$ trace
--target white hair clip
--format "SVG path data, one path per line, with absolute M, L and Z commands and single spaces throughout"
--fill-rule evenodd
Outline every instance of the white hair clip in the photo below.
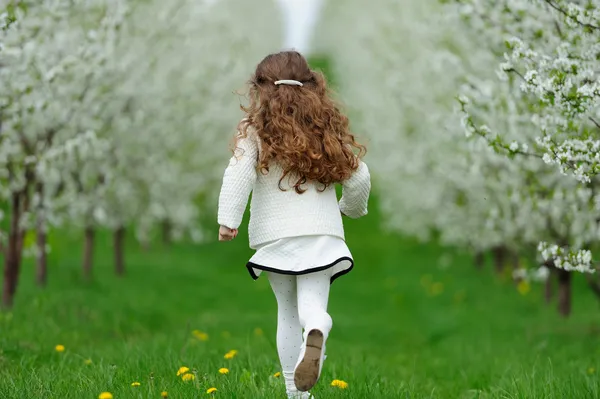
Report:
M 290 85 L 303 86 L 303 83 L 296 80 L 279 80 L 274 82 L 276 86 L 277 85 L 283 84 L 286 85 Z

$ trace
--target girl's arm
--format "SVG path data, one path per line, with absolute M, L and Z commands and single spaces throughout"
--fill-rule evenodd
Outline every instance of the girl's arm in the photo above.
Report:
M 257 165 L 258 147 L 256 139 L 252 136 L 241 138 L 238 139 L 234 155 L 231 159 L 225 171 L 222 185 L 219 197 L 218 214 L 218 221 L 219 225 L 224 226 L 235 231 L 241 223 L 248 200 L 250 194 L 257 177 L 256 169 Z
M 367 208 L 371 185 L 369 171 L 367 165 L 359 159 L 359 168 L 353 173 L 351 177 L 342 183 L 342 196 L 339 203 L 341 213 L 351 218 L 358 218 L 366 215 L 369 212 Z

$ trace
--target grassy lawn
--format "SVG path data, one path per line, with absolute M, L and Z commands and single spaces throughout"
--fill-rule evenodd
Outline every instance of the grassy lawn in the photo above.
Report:
M 233 243 L 214 243 L 198 246 L 183 244 L 167 247 L 157 245 L 145 252 L 132 243 L 127 252 L 128 274 L 120 279 L 113 276 L 109 236 L 99 236 L 95 282 L 86 285 L 80 278 L 81 241 L 76 235 L 53 233 L 49 288 L 42 290 L 35 286 L 32 262 L 25 264 L 16 305 L 12 312 L 0 314 L 0 398 L 97 398 L 102 391 L 109 391 L 117 398 L 160 398 L 163 390 L 172 398 L 208 398 L 207 388 L 217 387 L 216 398 L 284 398 L 283 380 L 272 376 L 279 370 L 275 344 L 276 304 L 265 277 L 253 282 L 243 266 L 250 253 L 245 232 Z M 348 241 L 356 260 L 356 270 L 334 282 L 329 308 L 334 321 L 322 380 L 314 390 L 316 398 L 600 398 L 599 310 L 595 299 L 587 292 L 581 279 L 576 279 L 573 317 L 566 321 L 557 316 L 553 307 L 544 306 L 540 286 L 524 295 L 488 271 L 476 271 L 467 256 L 432 245 L 425 245 L 380 232 L 375 211 L 368 219 L 348 222 Z M 185 382 L 175 375 L 180 366 L 187 366 L 198 376 L 193 382 Z M 332 379 L 342 379 L 350 385 L 344 390 L 329 386 Z M 208 340 L 197 339 L 192 330 L 208 333 Z M 224 359 L 224 354 L 233 349 L 239 351 L 233 359 Z M 222 366 L 230 370 L 226 376 L 217 372 Z M 65 345 L 64 353 L 54 350 L 57 344 Z

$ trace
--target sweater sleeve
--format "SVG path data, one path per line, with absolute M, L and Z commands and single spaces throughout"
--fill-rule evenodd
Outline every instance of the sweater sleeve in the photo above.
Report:
M 359 218 L 366 215 L 368 212 L 367 206 L 371 187 L 370 176 L 367 165 L 363 162 L 359 160 L 359 168 L 353 173 L 351 177 L 342 183 L 342 196 L 339 203 L 339 207 L 342 213 L 351 218 Z
M 233 229 L 237 229 L 241 223 L 245 209 L 251 192 L 257 177 L 256 166 L 257 168 L 258 144 L 254 137 L 250 136 L 239 139 L 234 153 L 224 173 L 222 185 L 219 197 L 218 208 L 218 224 Z

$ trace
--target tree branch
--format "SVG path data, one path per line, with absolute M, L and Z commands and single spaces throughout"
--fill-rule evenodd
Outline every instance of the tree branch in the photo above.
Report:
M 588 28 L 600 30 L 600 27 L 590 24 L 584 23 L 580 21 L 576 18 L 571 15 L 565 10 L 561 8 L 555 4 L 550 0 L 545 0 L 546 3 L 551 7 L 560 13 L 567 17 L 571 19 L 580 25 Z
M 514 151 L 509 149 L 507 151 L 511 152 L 510 153 L 522 155 L 532 157 L 538 158 L 540 159 L 544 157 L 540 154 L 529 152 L 518 150 Z
M 589 117 L 589 118 L 600 130 L 600 123 L 593 118 L 594 117 Z
M 504 71 L 508 72 L 512 72 L 519 76 L 523 81 L 527 82 L 527 81 L 524 76 L 524 75 L 520 73 L 520 72 L 513 68 L 511 68 Z

